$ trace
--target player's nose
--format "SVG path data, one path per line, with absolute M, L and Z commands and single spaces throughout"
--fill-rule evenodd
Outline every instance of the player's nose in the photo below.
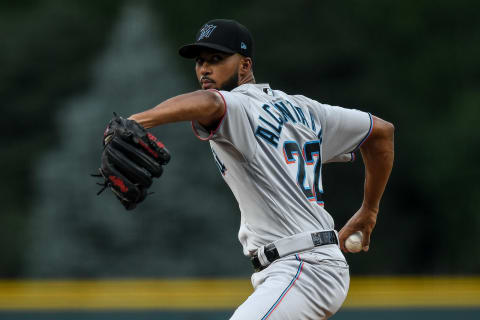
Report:
M 212 73 L 211 66 L 205 60 L 200 66 L 200 70 L 199 70 L 201 75 L 207 75 Z

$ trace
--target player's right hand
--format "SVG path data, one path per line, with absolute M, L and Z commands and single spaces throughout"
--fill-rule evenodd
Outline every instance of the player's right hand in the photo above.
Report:
M 370 242 L 370 237 L 373 230 L 375 226 L 378 210 L 372 209 L 362 206 L 349 220 L 345 225 L 340 231 L 339 236 L 340 247 L 343 252 L 349 252 L 345 247 L 345 240 L 351 235 L 357 231 L 361 231 L 363 233 L 362 250 L 366 252 L 369 250 Z

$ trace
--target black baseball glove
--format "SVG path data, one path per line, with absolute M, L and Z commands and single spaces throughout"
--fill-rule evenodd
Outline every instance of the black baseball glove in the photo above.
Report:
M 162 166 L 166 165 L 170 159 L 170 154 L 163 144 L 153 135 L 145 130 L 140 124 L 133 120 L 125 119 L 114 114 L 114 118 L 109 123 L 104 133 L 103 141 L 104 149 L 101 158 L 101 166 L 99 169 L 99 173 L 92 176 L 104 178 L 104 183 L 98 183 L 104 187 L 97 193 L 99 194 L 109 187 L 127 210 L 131 210 L 135 208 L 137 204 L 143 201 L 149 193 L 148 190 L 152 183 L 152 179 L 160 177 L 163 172 Z

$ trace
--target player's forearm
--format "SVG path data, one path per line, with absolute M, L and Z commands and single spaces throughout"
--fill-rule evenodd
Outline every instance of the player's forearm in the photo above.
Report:
M 394 157 L 394 126 L 390 123 L 374 116 L 374 127 L 369 138 L 360 149 L 365 166 L 365 178 L 363 206 L 374 212 L 378 212 L 380 202 L 390 175 L 392 169 Z
M 130 116 L 129 119 L 135 120 L 147 129 L 153 127 L 163 124 L 182 121 L 198 120 L 199 122 L 207 127 L 221 118 L 225 110 L 225 107 L 221 97 L 217 93 L 210 91 L 196 91 L 189 93 L 180 95 L 169 99 L 161 103 L 152 109 Z

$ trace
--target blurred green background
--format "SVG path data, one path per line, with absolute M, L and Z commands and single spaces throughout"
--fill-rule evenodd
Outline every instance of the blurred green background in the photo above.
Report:
M 103 129 L 114 111 L 125 116 L 150 108 L 169 97 L 197 89 L 192 62 L 178 57 L 177 48 L 191 41 L 203 23 L 214 18 L 234 18 L 249 28 L 255 39 L 255 79 L 291 94 L 304 94 L 321 102 L 365 110 L 394 123 L 396 130 L 394 167 L 368 254 L 348 255 L 352 275 L 478 275 L 480 271 L 480 182 L 480 132 L 480 44 L 479 1 L 407 1 L 356 0 L 344 1 L 244 1 L 240 2 L 196 1 L 71 1 L 0 1 L 0 93 L 2 109 L 1 125 L 8 134 L 1 136 L 0 163 L 2 205 L 0 241 L 0 278 L 17 279 L 176 277 L 248 277 L 252 270 L 236 238 L 239 224 L 239 208 L 212 161 L 208 144 L 195 139 L 188 123 L 170 124 L 153 130 L 170 149 L 173 159 L 161 180 L 153 185 L 154 194 L 134 212 L 125 212 L 109 192 L 97 197 L 95 181 L 88 176 L 98 168 Z M 323 167 L 326 207 L 340 229 L 362 202 L 363 166 L 359 160 L 353 164 L 334 164 Z

